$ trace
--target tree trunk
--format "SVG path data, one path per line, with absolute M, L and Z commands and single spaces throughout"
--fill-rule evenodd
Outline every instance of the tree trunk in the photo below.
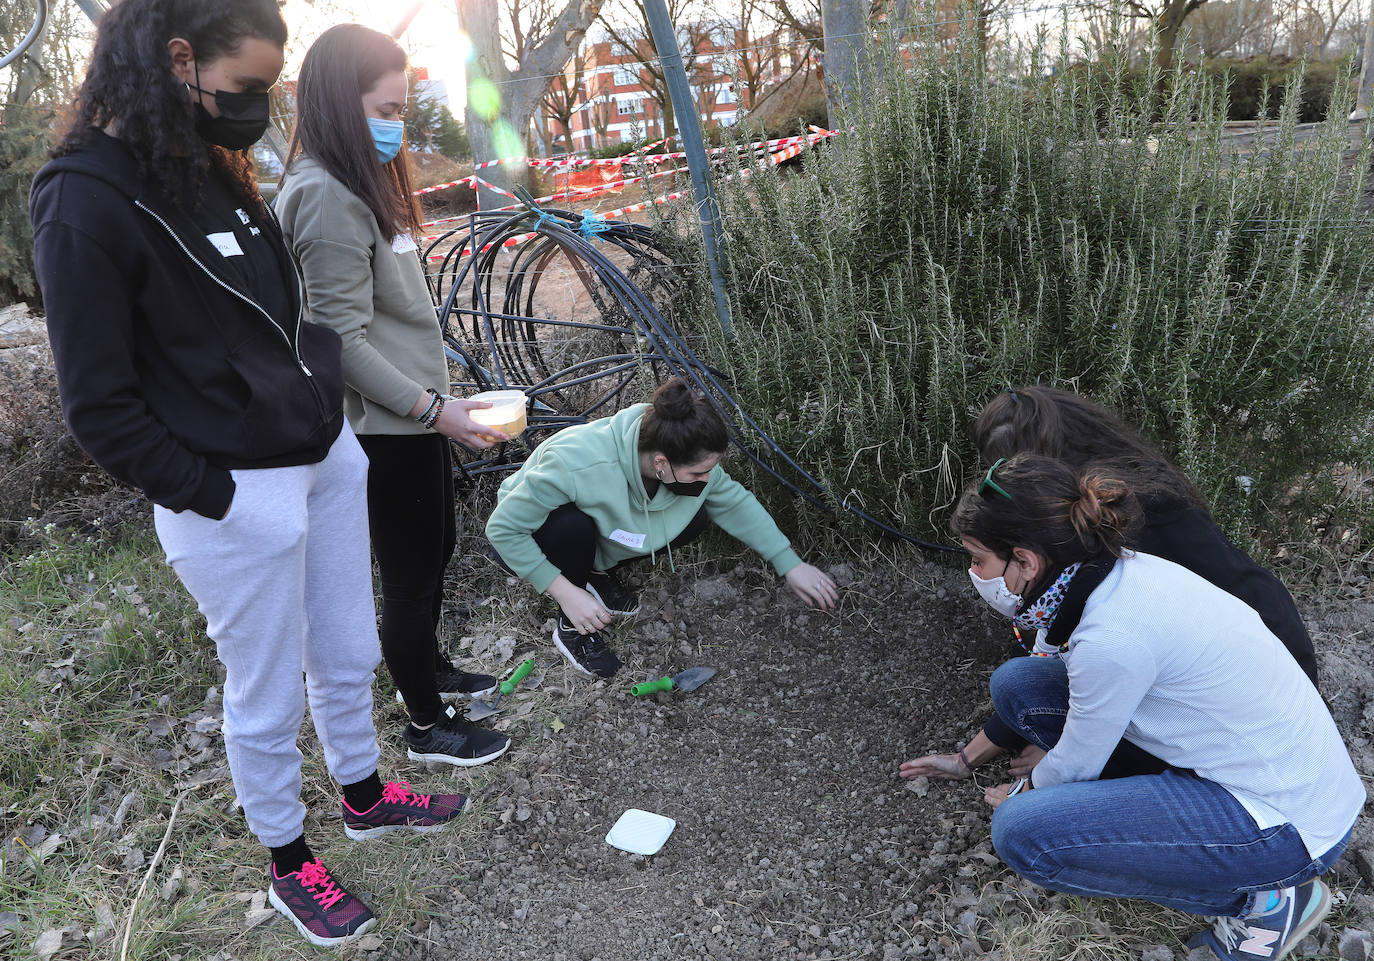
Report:
M 822 28 L 824 36 L 823 77 L 828 110 L 833 122 L 839 115 L 840 105 L 862 92 L 865 43 L 869 28 L 868 20 L 869 4 L 864 0 L 820 0 Z
M 20 107 L 25 106 L 37 90 L 46 72 L 43 63 L 47 24 L 35 37 L 33 42 L 25 53 L 14 66 L 17 70 L 17 82 L 15 86 L 14 101 Z
M 461 29 L 469 36 L 473 49 L 468 65 L 468 93 L 465 117 L 475 163 L 522 154 L 531 118 L 552 81 L 561 74 L 601 7 L 604 0 L 569 0 L 553 23 L 547 38 L 527 53 L 514 73 L 506 67 L 500 40 L 500 9 L 497 0 L 455 0 Z M 481 170 L 478 175 L 484 180 L 507 189 L 513 183 L 525 179 L 526 170 L 506 163 Z M 478 190 L 479 209 L 504 206 L 512 202 L 507 196 L 484 187 Z
M 1190 11 L 1188 0 L 1167 0 L 1158 17 L 1156 33 L 1156 59 L 1161 71 L 1166 72 L 1172 68 L 1176 44 L 1184 21 Z

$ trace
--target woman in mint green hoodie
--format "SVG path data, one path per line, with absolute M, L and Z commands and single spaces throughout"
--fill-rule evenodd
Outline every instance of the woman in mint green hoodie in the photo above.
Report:
M 565 429 L 541 444 L 523 467 L 502 484 L 485 532 L 505 565 L 539 591 L 550 595 L 561 608 L 553 636 L 555 645 L 580 673 L 609 678 L 619 669 L 619 660 L 601 635 L 613 616 L 636 614 L 639 600 L 609 573 L 616 565 L 632 559 L 666 553 L 698 536 L 710 520 L 761 554 L 806 604 L 831 610 L 838 598 L 835 582 L 826 574 L 801 560 L 758 500 L 719 466 L 729 442 L 725 423 L 709 401 L 675 377 L 656 390 L 651 403 L 632 406 L 608 418 Z

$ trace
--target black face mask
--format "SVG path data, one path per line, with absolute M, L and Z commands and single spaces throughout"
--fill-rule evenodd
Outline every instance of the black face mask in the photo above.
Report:
M 219 117 L 211 116 L 200 101 L 207 92 L 200 87 L 197 65 L 196 85 L 186 84 L 187 88 L 198 93 L 195 104 L 195 125 L 197 133 L 205 142 L 231 150 L 245 150 L 261 139 L 270 123 L 270 105 L 268 92 L 239 93 L 217 90 L 212 93 L 219 113 Z
M 708 482 L 704 480 L 695 482 L 681 482 L 676 480 L 675 472 L 670 463 L 669 468 L 675 479 L 671 482 L 663 481 L 663 486 L 672 493 L 679 496 L 694 497 L 700 496 L 704 491 Z

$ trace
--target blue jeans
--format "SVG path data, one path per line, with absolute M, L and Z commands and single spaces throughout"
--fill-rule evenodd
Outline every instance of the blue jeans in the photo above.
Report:
M 992 818 L 992 839 L 998 855 L 1021 876 L 1051 890 L 1087 896 L 1137 898 L 1198 915 L 1242 916 L 1250 911 L 1256 891 L 1301 884 L 1327 871 L 1345 849 L 1350 834 L 1316 859 L 1308 853 L 1296 829 L 1290 824 L 1260 829 L 1242 805 L 1223 787 L 1189 772 L 1170 768 L 1161 773 L 1065 784 L 1024 792 L 1001 804 Z M 1003 665 L 993 674 L 992 693 L 998 715 L 1030 742 L 1050 750 L 1061 735 L 1068 706 L 1067 674 L 1059 659 L 1019 658 Z

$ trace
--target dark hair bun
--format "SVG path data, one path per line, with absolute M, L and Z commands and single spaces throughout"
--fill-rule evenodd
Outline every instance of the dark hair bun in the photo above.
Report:
M 697 401 L 696 395 L 681 377 L 673 377 L 658 388 L 651 399 L 655 414 L 666 421 L 683 421 L 692 418 L 695 412 Z
M 672 377 L 654 392 L 649 409 L 644 412 L 640 427 L 639 446 L 640 451 L 657 451 L 663 453 L 672 464 L 685 465 L 695 463 L 708 453 L 725 452 L 729 442 L 729 433 L 725 422 L 707 395 L 696 392 L 682 377 Z

